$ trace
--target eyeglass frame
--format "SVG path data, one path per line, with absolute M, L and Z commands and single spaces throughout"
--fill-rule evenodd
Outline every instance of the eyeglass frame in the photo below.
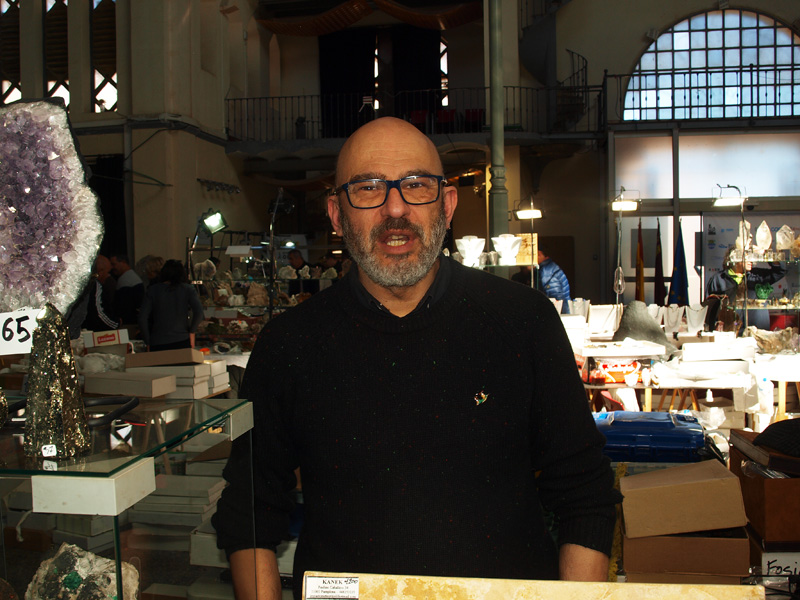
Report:
M 389 180 L 378 178 L 373 178 L 361 179 L 347 182 L 332 190 L 331 195 L 337 195 L 344 191 L 350 206 L 358 210 L 369 210 L 381 207 L 386 203 L 391 189 L 397 189 L 402 200 L 407 204 L 411 206 L 423 206 L 434 203 L 439 200 L 441 194 L 442 184 L 445 180 L 444 175 L 422 174 L 410 175 L 399 179 Z M 355 206 L 352 201 L 349 194 L 349 185 L 371 181 L 378 182 L 382 182 L 386 184 L 386 193 L 384 199 L 381 203 L 374 206 L 365 207 Z M 437 192 L 434 198 L 427 202 L 417 203 L 413 203 L 406 200 L 400 186 L 401 182 L 412 179 L 420 178 L 422 177 L 433 178 L 437 180 Z

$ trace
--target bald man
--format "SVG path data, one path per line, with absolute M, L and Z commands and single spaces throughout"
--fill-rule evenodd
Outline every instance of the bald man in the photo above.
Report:
M 274 549 L 286 535 L 298 467 L 302 477 L 304 517 L 294 561 L 294 593 L 298 599 L 305 570 L 531 579 L 605 580 L 619 496 L 580 382 L 569 341 L 551 302 L 539 292 L 452 261 L 439 252 L 457 206 L 457 191 L 446 182 L 438 153 L 431 141 L 407 122 L 383 117 L 359 128 L 341 148 L 335 187 L 328 199 L 328 213 L 335 230 L 341 233 L 355 265 L 341 282 L 267 323 L 253 351 L 243 380 L 242 395 L 254 403 L 252 483 L 248 440 L 237 440 L 224 475 L 228 481 L 213 521 L 220 545 L 229 555 L 237 598 L 278 598 L 281 593 Z M 545 525 L 544 510 L 556 516 L 557 541 Z

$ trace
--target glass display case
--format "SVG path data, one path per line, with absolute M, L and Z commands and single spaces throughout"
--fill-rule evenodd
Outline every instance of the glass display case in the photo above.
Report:
M 144 399 L 133 409 L 104 426 L 91 428 L 91 452 L 79 458 L 60 460 L 26 457 L 23 450 L 24 418 L 12 418 L 0 432 L 0 489 L 3 495 L 2 516 L 4 531 L 0 574 L 21 598 L 43 562 L 52 557 L 65 541 L 94 555 L 113 561 L 117 590 L 127 590 L 116 595 L 119 600 L 133 598 L 130 583 L 123 584 L 123 561 L 133 566 L 139 576 L 134 588 L 139 599 L 150 586 L 188 586 L 199 576 L 208 576 L 208 567 L 192 566 L 189 548 L 192 533 L 210 518 L 224 483 L 220 475 L 231 441 L 243 435 L 242 442 L 250 444 L 248 432 L 252 426 L 252 406 L 247 400 L 217 398 L 202 400 L 176 400 Z M 98 405 L 86 409 L 89 420 L 113 408 Z

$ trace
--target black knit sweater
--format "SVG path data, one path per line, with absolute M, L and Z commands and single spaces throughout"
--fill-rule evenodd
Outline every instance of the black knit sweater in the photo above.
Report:
M 542 507 L 556 517 L 558 543 L 573 543 L 610 553 L 618 493 L 613 490 L 613 475 L 601 451 L 604 441 L 593 421 L 566 334 L 551 302 L 537 291 L 452 262 L 452 279 L 445 295 L 430 308 L 401 319 L 369 309 L 355 298 L 350 285 L 335 285 L 271 321 L 260 336 L 249 360 L 241 394 L 254 402 L 255 526 L 250 520 L 247 436 L 237 442 L 224 475 L 229 481 L 214 518 L 220 547 L 230 551 L 253 547 L 275 547 L 286 533 L 296 466 L 301 470 L 305 519 L 295 556 L 295 580 L 306 570 L 535 579 L 558 577 L 556 548 L 544 522 Z

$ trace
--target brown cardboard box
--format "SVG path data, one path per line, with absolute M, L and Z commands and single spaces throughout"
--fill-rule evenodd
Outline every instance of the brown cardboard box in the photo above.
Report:
M 146 352 L 130 354 L 126 356 L 126 368 L 151 366 L 188 364 L 204 362 L 204 354 L 198 350 L 186 348 L 186 349 L 167 350 L 150 352 Z
M 778 543 L 765 543 L 753 530 L 749 525 L 747 529 L 749 535 L 750 547 L 750 557 L 751 563 L 758 573 L 768 576 L 800 576 L 800 544 Z
M 750 564 L 750 544 L 745 527 L 739 528 L 682 534 L 636 538 L 623 537 L 623 566 L 626 574 L 635 573 L 710 574 L 715 575 L 748 576 Z
M 620 481 L 620 489 L 624 497 L 622 508 L 628 538 L 635 538 L 745 526 L 747 522 L 739 481 L 723 464 L 716 460 L 707 460 L 624 477 Z
M 140 373 L 120 372 L 105 372 L 94 374 L 87 374 L 84 378 L 84 392 L 94 394 L 122 395 L 129 396 L 154 397 L 162 396 L 176 391 L 176 378 L 172 375 L 153 375 Z
M 769 479 L 762 476 L 745 476 L 742 471 L 742 462 L 747 458 L 736 448 L 732 446 L 730 454 L 730 470 L 740 478 L 747 516 L 755 533 L 766 542 L 800 542 L 800 477 L 781 479 Z

